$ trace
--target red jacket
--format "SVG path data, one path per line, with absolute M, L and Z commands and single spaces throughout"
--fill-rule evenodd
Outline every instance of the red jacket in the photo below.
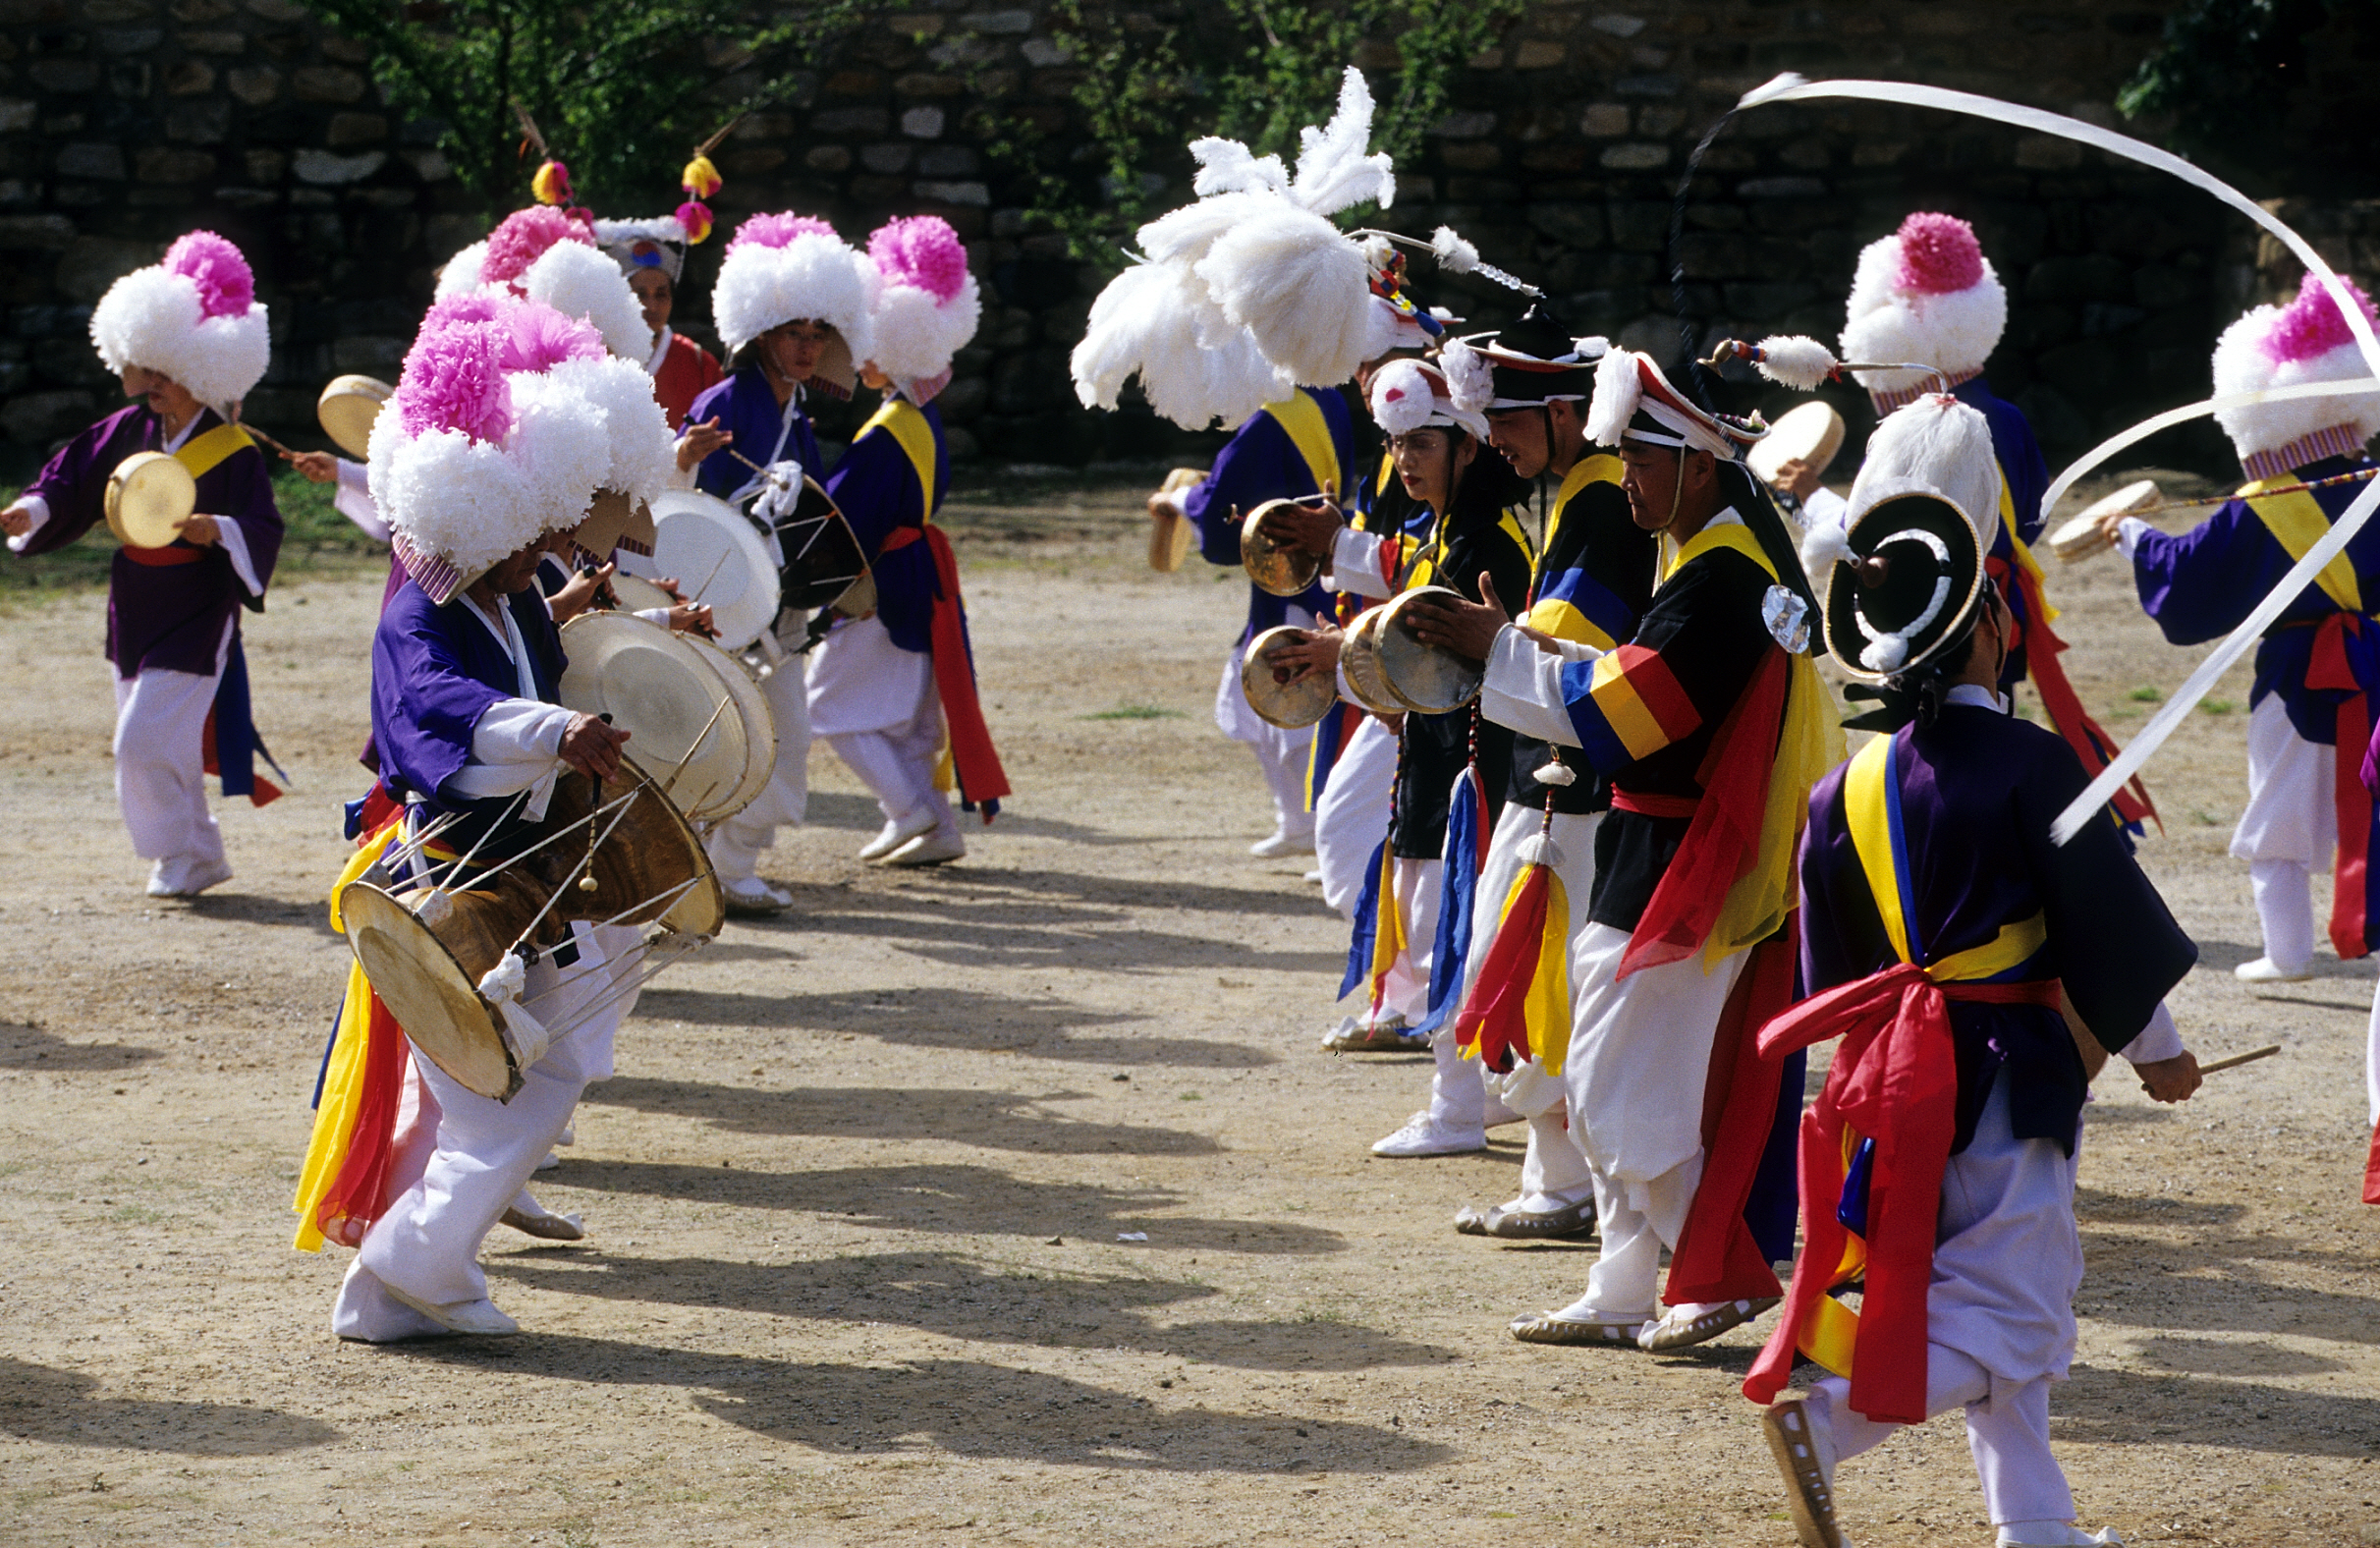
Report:
M 654 373 L 654 395 L 663 408 L 672 432 L 679 430 L 698 394 L 724 379 L 719 360 L 682 333 L 672 332 L 661 366 Z

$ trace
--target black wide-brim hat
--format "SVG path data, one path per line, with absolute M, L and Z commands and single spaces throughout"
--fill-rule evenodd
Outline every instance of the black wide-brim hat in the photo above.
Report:
M 1836 560 L 1826 602 L 1828 650 L 1846 671 L 1862 681 L 1879 682 L 1916 670 L 1965 637 L 1971 627 L 1986 580 L 1974 523 L 1952 501 L 1933 491 L 1915 489 L 1885 497 L 1857 518 L 1845 537 L 1852 560 Z

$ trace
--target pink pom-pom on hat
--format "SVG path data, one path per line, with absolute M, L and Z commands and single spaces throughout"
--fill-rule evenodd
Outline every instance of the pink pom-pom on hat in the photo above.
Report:
M 2317 358 L 2353 342 L 2353 333 L 2327 287 L 2310 271 L 2303 276 L 2298 296 L 2281 311 L 2257 347 L 2264 358 L 2276 364 Z M 2342 283 L 2356 303 L 2367 322 L 2380 330 L 2380 319 L 2369 297 L 2351 279 L 2341 275 Z
M 512 425 L 513 410 L 502 361 L 511 339 L 502 321 L 449 322 L 424 328 L 408 354 L 394 397 L 405 432 L 414 438 L 441 430 L 460 431 L 473 441 L 500 444 Z
M 168 249 L 162 264 L 168 271 L 192 279 L 197 290 L 202 319 L 224 316 L 245 317 L 254 303 L 253 271 L 235 245 L 216 233 L 200 230 L 184 235 Z
M 534 205 L 510 213 L 489 236 L 479 274 L 483 283 L 509 284 L 517 280 L 537 258 L 560 242 L 571 241 L 595 246 L 589 225 L 553 206 Z
M 739 228 L 726 250 L 729 254 L 747 245 L 768 248 L 785 248 L 803 235 L 816 235 L 840 241 L 831 224 L 816 217 L 788 213 L 761 213 L 747 219 Z
M 538 302 L 526 301 L 508 308 L 500 321 L 506 332 L 500 366 L 507 372 L 542 373 L 568 360 L 601 360 L 608 357 L 602 335 L 592 324 Z
M 1952 215 L 1934 212 L 1914 212 L 1907 217 L 1897 233 L 1901 250 L 1895 286 L 1906 292 L 1926 295 L 1951 295 L 1971 289 L 1984 279 L 1984 258 L 1971 225 Z
M 954 228 L 938 215 L 896 218 L 877 230 L 870 238 L 867 253 L 887 283 L 924 291 L 938 303 L 947 303 L 962 294 L 969 275 L 966 249 Z

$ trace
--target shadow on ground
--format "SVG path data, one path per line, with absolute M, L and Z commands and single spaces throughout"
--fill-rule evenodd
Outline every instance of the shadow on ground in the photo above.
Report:
M 54 1444 L 212 1457 L 266 1456 L 342 1440 L 342 1431 L 315 1419 L 271 1409 L 244 1405 L 92 1397 L 99 1383 L 91 1377 L 0 1355 L 0 1431 L 24 1440 Z

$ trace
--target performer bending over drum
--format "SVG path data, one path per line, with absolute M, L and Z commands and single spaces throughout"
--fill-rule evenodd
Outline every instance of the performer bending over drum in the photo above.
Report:
M 2363 592 L 2380 597 L 2380 526 L 2367 526 L 2287 609 L 2256 651 L 2248 732 L 2248 800 L 2231 841 L 2230 854 L 2248 862 L 2264 953 L 2234 970 L 2251 983 L 2306 977 L 2315 943 L 2308 872 L 2336 853 L 2336 880 L 2329 935 L 2340 959 L 2363 957 L 2380 938 L 2371 864 L 2374 806 L 2356 780 L 2372 726 L 2371 693 L 2380 681 L 2371 641 L 2380 612 Z M 2111 540 L 2131 561 L 2141 603 L 2172 643 L 2189 645 L 2221 637 L 2244 619 L 2363 489 L 2355 475 L 2374 470 L 2362 446 L 2380 427 L 2380 392 L 2259 404 L 2218 413 L 2250 481 L 2192 532 L 2172 537 L 2118 513 L 2103 519 Z M 2330 293 L 2309 275 L 2290 306 L 2254 306 L 2225 331 L 2212 357 L 2217 396 L 2369 374 Z M 2311 491 L 2299 485 L 2336 476 L 2344 481 Z
M 111 286 L 91 315 L 91 334 L 100 358 L 138 403 L 101 420 L 68 443 L 0 517 L 12 552 L 37 554 L 65 548 L 108 515 L 110 476 L 136 453 L 169 454 L 196 483 L 195 509 L 153 547 L 127 541 L 111 567 L 106 653 L 116 672 L 115 774 L 119 804 L 138 855 L 153 862 L 146 890 L 151 897 L 191 897 L 233 876 L 203 787 L 203 774 L 220 770 L 224 793 L 263 804 L 280 792 L 252 773 L 252 757 L 262 749 L 253 728 L 238 616 L 244 606 L 260 613 L 284 532 L 264 456 L 235 421 L 240 402 L 263 376 L 269 354 L 266 307 L 254 301 L 252 275 L 241 252 L 225 239 L 202 230 L 177 240 L 161 263 L 134 271 Z
M 1880 425 L 1851 500 L 1850 562 L 1831 568 L 1829 649 L 1852 676 L 1883 684 L 1890 729 L 1815 789 L 1801 854 L 1803 1003 L 1768 1024 L 1759 1041 L 1765 1058 L 1841 1036 L 1822 1098 L 1803 1121 L 1800 1151 L 1807 1232 L 1785 1316 L 1743 1385 L 1752 1402 L 1771 1403 L 1804 1354 L 1829 1370 L 1804 1397 L 1775 1402 L 1763 1417 L 1804 1548 L 1843 1548 L 1832 1493 L 1837 1466 L 1905 1426 L 1962 1407 L 1989 1516 L 2001 1545 L 2086 1545 L 2118 1540 L 2074 1527 L 2075 1502 L 2049 1444 L 2048 1390 L 2065 1376 L 2076 1342 L 2073 1300 L 2083 1268 L 2073 1204 L 2086 1083 L 2111 1051 L 2123 1051 L 2154 1100 L 2185 1100 L 2200 1077 L 2161 1001 L 2197 955 L 2109 822 L 2090 822 L 2063 849 L 2049 842 L 2050 823 L 2087 783 L 2076 754 L 2058 736 L 2015 718 L 1998 684 L 2014 629 L 1999 589 L 1981 577 L 1999 483 L 1983 415 L 1946 396 L 1925 396 Z M 1905 652 L 1889 677 L 1873 666 L 1872 642 L 1889 637 Z M 1856 1315 L 1827 1292 L 1856 1277 L 1865 1281 Z
M 586 372 L 628 368 L 613 361 L 551 362 L 552 369 L 501 373 L 506 322 L 442 321 L 434 312 L 373 440 L 372 480 L 411 576 L 383 612 L 373 641 L 372 730 L 382 768 L 378 795 L 404 807 L 396 842 L 427 841 L 426 824 L 448 818 L 421 859 L 394 867 L 401 882 L 427 865 L 450 895 L 472 879 L 450 874 L 468 858 L 480 874 L 525 849 L 565 767 L 601 779 L 618 773 L 627 734 L 556 703 L 564 662 L 554 622 L 532 580 L 550 529 L 587 507 L 607 459 L 634 467 L 637 442 L 650 438 L 655 478 L 666 469 L 666 428 L 654 404 L 606 403 Z M 612 1033 L 634 1002 L 616 995 L 640 958 L 639 929 L 576 923 L 559 948 L 539 954 L 513 988 L 480 990 L 511 998 L 533 1028 L 557 1028 L 546 1045 L 515 1049 L 523 1083 L 508 1104 L 478 1093 L 416 1051 L 406 1072 L 415 1116 L 402 1132 L 356 1134 L 357 1144 L 390 1146 L 385 1181 L 372 1196 L 344 1202 L 361 1238 L 332 1319 L 340 1336 L 379 1342 L 443 1332 L 511 1333 L 517 1325 L 490 1303 L 476 1250 L 564 1129 L 586 1082 L 610 1075 Z M 308 1229 L 338 1228 L 304 1197 Z M 621 491 L 648 499 L 659 486 Z
M 801 405 L 808 390 L 847 400 L 856 384 L 856 364 L 871 344 L 866 262 L 820 220 L 787 212 L 749 216 L 728 245 L 713 298 L 716 323 L 735 365 L 732 375 L 694 400 L 679 443 L 678 466 L 705 492 L 742 506 L 768 487 L 768 469 L 798 490 L 804 475 L 823 476 L 814 431 Z M 773 846 L 777 827 L 802 825 L 806 813 L 806 763 L 811 734 L 803 674 L 797 658 L 780 662 L 764 683 L 778 737 L 777 775 L 752 805 L 713 829 L 708 848 L 732 907 L 743 912 L 770 912 L 791 905 L 793 895 L 757 876 L 758 855 Z M 789 658 L 805 640 L 807 613 L 788 611 L 777 618 L 774 637 Z M 696 586 L 702 578 L 680 577 Z
M 975 332 L 981 304 L 957 233 L 938 216 L 894 220 L 871 235 L 868 253 L 880 276 L 864 383 L 885 393 L 883 405 L 857 436 L 826 487 L 870 561 L 878 606 L 871 616 L 839 621 L 819 643 L 807 674 L 809 723 L 876 797 L 886 824 L 859 852 L 859 858 L 902 867 L 939 864 L 966 855 L 965 839 L 935 776 L 936 752 L 947 742 L 961 801 L 989 824 L 1009 787 L 982 716 L 955 561 L 947 535 L 931 523 L 948 487 L 948 469 L 940 416 L 930 401 L 949 380 L 952 359 Z

